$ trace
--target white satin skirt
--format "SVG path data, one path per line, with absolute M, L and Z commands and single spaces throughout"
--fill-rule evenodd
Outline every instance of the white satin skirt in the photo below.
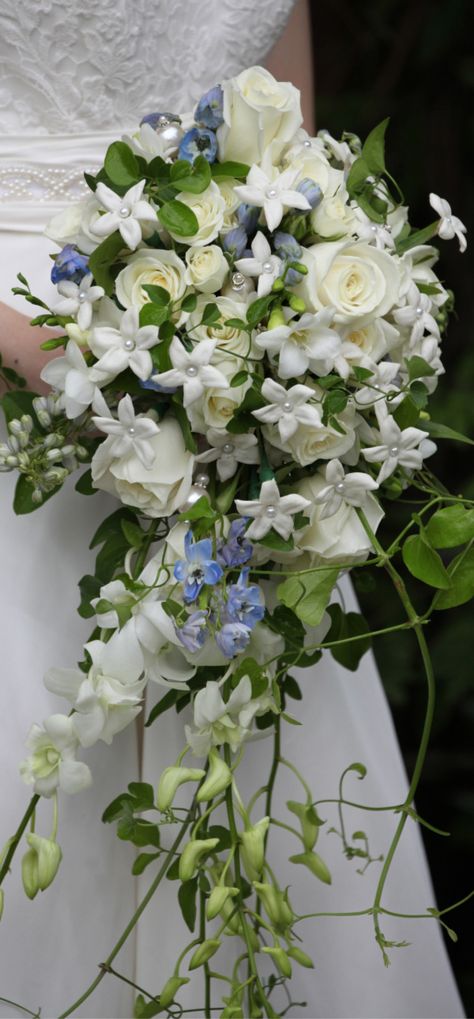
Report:
M 101 744 L 86 753 L 95 781 L 90 790 L 61 799 L 59 837 L 65 855 L 54 884 L 30 903 L 21 888 L 19 855 L 5 884 L 5 913 L 0 928 L 0 995 L 49 1017 L 57 1016 L 82 993 L 117 939 L 154 876 L 153 865 L 135 883 L 129 874 L 134 855 L 100 819 L 103 808 L 139 774 L 134 726 L 116 737 L 111 748 Z M 18 776 L 18 762 L 24 755 L 24 741 L 30 725 L 67 706 L 43 688 L 42 677 L 49 665 L 71 666 L 77 661 L 91 626 L 76 615 L 79 578 L 94 567 L 88 545 L 96 527 L 114 505 L 101 496 L 80 497 L 71 483 L 31 516 L 15 517 L 11 508 L 15 477 L 0 475 L 1 738 L 0 843 L 14 833 L 30 795 Z M 294 966 L 292 997 L 308 1006 L 292 1012 L 310 1019 L 348 1017 L 458 1017 L 464 1014 L 440 931 L 434 921 L 383 918 L 382 930 L 391 941 L 409 940 L 410 947 L 391 951 L 392 966 L 384 968 L 369 917 L 304 921 L 296 927 L 316 965 L 313 971 Z M 406 796 L 407 782 L 390 713 L 372 655 L 365 655 L 356 674 L 345 671 L 328 654 L 311 670 L 293 670 L 303 692 L 303 702 L 290 704 L 292 712 L 304 722 L 303 727 L 284 726 L 282 752 L 304 773 L 316 799 L 336 797 L 339 775 L 353 760 L 363 762 L 369 771 L 365 780 L 348 779 L 345 796 L 372 805 L 397 804 Z M 356 873 L 357 861 L 346 861 L 339 838 L 326 830 L 338 821 L 334 807 L 320 807 L 321 816 L 328 819 L 317 846 L 332 872 L 332 886 L 323 885 L 302 868 L 288 863 L 288 856 L 299 851 L 288 835 L 275 827 L 271 833 L 270 860 L 297 913 L 355 911 L 371 906 L 381 863 L 372 863 L 363 877 Z M 55 246 L 40 233 L 47 221 L 64 204 L 65 196 L 33 201 L 20 196 L 18 187 L 1 192 L 2 175 L 0 171 L 0 300 L 28 314 L 32 310 L 10 294 L 18 270 L 24 273 L 39 296 L 51 295 L 49 251 Z M 178 912 L 176 883 L 165 880 L 113 965 L 117 970 L 155 996 L 174 968 L 176 957 L 190 936 Z M 68 189 L 81 165 L 97 165 L 109 139 L 90 136 L 79 139 L 1 139 L 2 167 L 33 167 L 34 177 L 58 167 Z M 390 909 L 418 914 L 435 902 L 419 830 L 409 819 L 389 876 L 383 903 Z M 183 715 L 168 714 L 144 732 L 143 778 L 156 786 L 160 774 L 183 747 Z M 133 1015 L 134 991 L 125 983 L 109 975 L 74 1016 L 125 1019 Z M 350 811 L 346 819 L 348 832 L 365 829 L 373 857 L 387 852 L 399 815 Z M 245 799 L 265 780 L 270 762 L 269 740 L 248 745 L 238 779 Z M 284 801 L 300 797 L 297 780 L 281 767 L 274 797 L 274 816 L 289 822 Z M 202 1014 L 202 994 L 198 977 L 180 993 L 180 1002 L 196 1017 Z M 49 834 L 51 804 L 44 802 L 38 812 L 37 832 Z M 356 608 L 350 582 L 342 582 L 347 610 Z M 233 939 L 227 939 L 221 957 L 230 959 L 237 949 Z M 163 692 L 152 687 L 148 693 L 148 708 Z M 13 1015 L 11 1006 L 0 1005 L 0 1017 Z M 218 1005 L 223 984 L 217 984 L 213 1005 Z

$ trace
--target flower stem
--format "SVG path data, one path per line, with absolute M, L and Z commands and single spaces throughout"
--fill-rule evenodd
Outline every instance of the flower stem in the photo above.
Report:
M 39 794 L 35 794 L 31 799 L 23 817 L 14 836 L 11 839 L 10 844 L 0 869 L 0 885 L 1 885 L 10 868 L 10 864 L 30 819 L 33 815 L 37 804 L 40 798 Z

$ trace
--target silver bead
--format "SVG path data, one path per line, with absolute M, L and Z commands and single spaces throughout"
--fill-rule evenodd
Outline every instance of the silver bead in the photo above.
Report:
M 303 142 L 303 146 L 306 148 L 310 148 L 312 147 L 312 143 L 311 140 L 307 139 Z
M 201 488 L 205 488 L 209 483 L 210 477 L 205 473 L 199 473 L 195 479 L 194 484 Z
M 236 290 L 236 291 L 240 290 L 244 287 L 246 280 L 244 275 L 240 272 L 236 272 L 232 274 L 232 289 Z
M 377 232 L 377 228 L 376 224 L 372 224 L 370 230 L 375 234 Z
M 184 133 L 181 127 L 177 124 L 168 122 L 168 124 L 162 128 L 158 128 L 158 134 L 166 143 L 166 147 L 173 151 L 177 150 L 183 137 Z
M 180 512 L 184 513 L 187 510 L 192 508 L 192 507 L 200 498 L 207 497 L 207 494 L 205 490 L 202 486 L 193 485 L 190 489 L 186 500 L 179 508 Z
M 271 273 L 273 270 L 273 266 L 271 261 L 265 261 L 262 265 L 262 269 L 264 273 Z
M 229 442 L 226 442 L 222 447 L 222 451 L 225 455 L 229 455 L 233 453 L 235 448 L 234 444 Z
M 266 516 L 269 518 L 274 518 L 276 515 L 277 511 L 275 506 L 271 505 L 267 507 L 266 512 Z
M 282 408 L 286 414 L 292 411 L 292 404 L 289 400 L 285 400 L 282 406 Z
M 186 375 L 189 377 L 196 377 L 198 373 L 198 369 L 195 365 L 190 365 L 186 370 Z

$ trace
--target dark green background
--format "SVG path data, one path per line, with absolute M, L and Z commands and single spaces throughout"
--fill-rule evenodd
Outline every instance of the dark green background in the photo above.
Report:
M 316 73 L 317 124 L 337 136 L 346 128 L 363 136 L 388 114 L 391 118 L 387 141 L 387 165 L 401 185 L 411 209 L 411 223 L 421 227 L 434 219 L 427 197 L 431 190 L 447 199 L 468 228 L 473 222 L 474 191 L 473 170 L 474 142 L 474 52 L 468 16 L 473 10 L 467 0 L 443 2 L 380 0 L 342 0 L 329 4 L 311 2 Z M 474 624 L 472 604 L 438 615 L 430 625 L 428 636 L 435 663 L 438 694 L 434 734 L 416 808 L 432 823 L 453 833 L 448 840 L 425 832 L 425 840 L 440 908 L 465 895 L 474 886 L 472 865 L 474 845 L 474 763 L 471 749 L 474 717 Z M 443 346 L 446 371 L 430 407 L 433 418 L 474 437 L 474 351 L 472 321 L 474 298 L 473 265 L 469 250 L 461 257 L 456 241 L 441 243 L 440 276 L 456 293 L 456 311 Z M 407 768 L 412 769 L 422 721 L 425 693 L 422 672 L 412 636 L 396 634 L 377 640 L 375 651 L 394 717 Z M 474 974 L 472 964 L 472 907 L 470 903 L 446 918 L 459 934 L 458 944 L 447 943 L 468 1016 L 474 1013 Z M 451 491 L 474 498 L 474 458 L 471 446 L 442 442 L 430 465 Z M 375 627 L 386 625 L 388 619 L 401 619 L 400 608 L 388 582 L 378 575 L 375 590 L 358 592 L 362 607 Z M 412 588 L 413 597 L 423 606 L 423 591 Z

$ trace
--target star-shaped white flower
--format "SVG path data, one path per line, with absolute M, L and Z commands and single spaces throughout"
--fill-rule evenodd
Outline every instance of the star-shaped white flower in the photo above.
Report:
M 352 231 L 359 239 L 375 245 L 379 250 L 394 249 L 395 245 L 390 229 L 386 224 L 380 223 L 376 223 L 370 219 L 364 211 L 355 203 L 353 203 L 353 208 L 356 220 Z
M 373 374 L 367 380 L 366 385 L 355 391 L 354 398 L 356 406 L 367 407 L 380 401 L 382 397 L 390 393 L 391 394 L 399 393 L 399 387 L 392 382 L 400 371 L 400 366 L 396 363 L 383 361 L 376 364 L 369 364 Z M 403 392 L 394 399 L 390 401 L 392 406 L 396 406 L 404 396 Z
M 410 338 L 410 344 L 418 343 L 426 330 L 439 338 L 439 326 L 431 313 L 432 303 L 429 296 L 420 292 L 416 285 L 413 281 L 408 288 L 406 305 L 393 311 L 393 317 L 397 324 L 403 327 L 411 327 Z
M 148 379 L 153 368 L 153 364 L 149 349 L 158 343 L 158 330 L 156 326 L 139 326 L 139 308 L 131 307 L 124 312 L 120 321 L 120 329 L 109 326 L 97 327 L 92 331 L 89 342 L 91 349 L 98 359 L 95 368 L 105 376 L 114 378 L 128 367 L 142 380 Z
M 224 374 L 210 363 L 218 341 L 209 339 L 199 341 L 189 353 L 176 335 L 170 343 L 169 353 L 173 368 L 162 373 L 152 376 L 152 381 L 161 386 L 170 387 L 183 386 L 183 406 L 187 407 L 201 397 L 206 389 L 211 388 L 229 389 L 229 383 Z
M 263 208 L 264 213 L 269 230 L 274 231 L 282 220 L 285 208 L 295 208 L 305 211 L 309 211 L 311 207 L 309 202 L 302 194 L 292 187 L 300 171 L 289 168 L 272 179 L 258 166 L 254 164 L 249 171 L 246 184 L 234 188 L 234 192 L 244 203 Z
M 307 386 L 297 384 L 287 389 L 268 377 L 262 385 L 262 396 L 270 402 L 264 407 L 252 412 L 257 419 L 266 424 L 277 424 L 281 440 L 285 443 L 296 433 L 299 423 L 312 427 L 319 427 L 321 423 L 321 416 L 316 406 L 307 403 L 315 396 L 314 390 Z
M 113 436 L 113 440 L 109 447 L 109 452 L 116 457 L 126 456 L 133 451 L 146 468 L 151 468 L 155 456 L 153 447 L 149 440 L 153 436 L 159 433 L 160 429 L 156 421 L 146 415 L 140 415 L 136 416 L 131 396 L 128 394 L 120 400 L 117 409 L 118 418 L 114 418 L 104 400 L 101 415 L 92 417 L 95 426 L 108 435 Z
M 421 469 L 424 458 L 433 454 L 436 450 L 436 445 L 428 439 L 428 433 L 414 427 L 409 427 L 402 430 L 393 417 L 388 414 L 387 408 L 380 404 L 376 404 L 376 412 L 379 424 L 380 444 L 360 451 L 368 462 L 382 464 L 377 480 L 379 485 L 389 477 L 399 465 L 412 470 Z
M 107 237 L 118 229 L 125 243 L 131 250 L 135 250 L 142 239 L 142 222 L 148 222 L 157 223 L 156 212 L 146 200 L 142 200 L 143 191 L 146 181 L 142 180 L 128 190 L 124 196 L 119 196 L 102 182 L 98 183 L 95 194 L 96 198 L 107 212 L 99 217 L 91 227 L 93 233 L 101 237 Z
M 270 292 L 274 282 L 280 274 L 282 263 L 280 258 L 272 253 L 270 245 L 263 233 L 259 231 L 253 240 L 251 246 L 253 258 L 244 258 L 236 260 L 235 269 L 247 276 L 258 277 L 258 286 L 257 291 L 258 297 L 267 296 Z
M 236 500 L 236 507 L 239 514 L 254 519 L 246 531 L 246 537 L 257 541 L 264 537 L 272 528 L 285 540 L 289 538 L 294 528 L 293 516 L 311 505 L 310 501 L 303 497 L 296 494 L 281 496 L 276 481 L 272 479 L 262 483 L 258 500 Z
M 59 283 L 57 288 L 59 293 L 64 299 L 56 304 L 53 310 L 59 315 L 75 317 L 80 330 L 87 330 L 91 323 L 94 303 L 105 295 L 103 287 L 93 285 L 93 274 L 86 274 L 78 285 L 70 280 L 64 280 Z
M 225 481 L 234 475 L 238 467 L 239 463 L 254 464 L 259 462 L 258 440 L 255 434 L 231 434 L 226 431 L 212 428 L 207 431 L 206 436 L 211 448 L 198 455 L 196 461 L 206 463 L 216 461 L 217 474 L 221 481 Z
M 95 367 L 89 368 L 80 349 L 74 341 L 69 341 L 64 355 L 53 359 L 41 371 L 41 379 L 62 392 L 62 401 L 67 418 L 73 419 L 79 416 L 91 405 L 96 409 L 96 401 L 101 399 L 101 395 L 97 383 L 101 381 L 105 383 L 105 377 L 101 378 Z
M 465 236 L 467 229 L 460 219 L 452 214 L 451 207 L 447 200 L 441 198 L 434 193 L 430 193 L 429 200 L 432 207 L 440 217 L 437 232 L 442 239 L 452 239 L 456 236 L 459 242 L 460 251 L 463 252 L 467 249 L 467 241 Z
M 320 515 L 320 519 L 326 518 L 336 513 L 343 503 L 363 508 L 366 502 L 368 493 L 378 488 L 378 484 L 369 474 L 362 472 L 355 472 L 345 473 L 343 465 L 338 459 L 333 459 L 326 465 L 325 474 L 327 484 L 319 493 L 315 499 L 315 503 L 325 505 Z
M 335 359 L 341 350 L 341 339 L 337 332 L 328 327 L 334 316 L 334 308 L 324 308 L 316 314 L 306 313 L 299 319 L 292 319 L 285 324 L 260 333 L 255 338 L 256 345 L 274 355 L 279 354 L 278 373 L 283 380 L 304 375 L 309 369 L 317 375 L 326 375 L 332 368 Z

